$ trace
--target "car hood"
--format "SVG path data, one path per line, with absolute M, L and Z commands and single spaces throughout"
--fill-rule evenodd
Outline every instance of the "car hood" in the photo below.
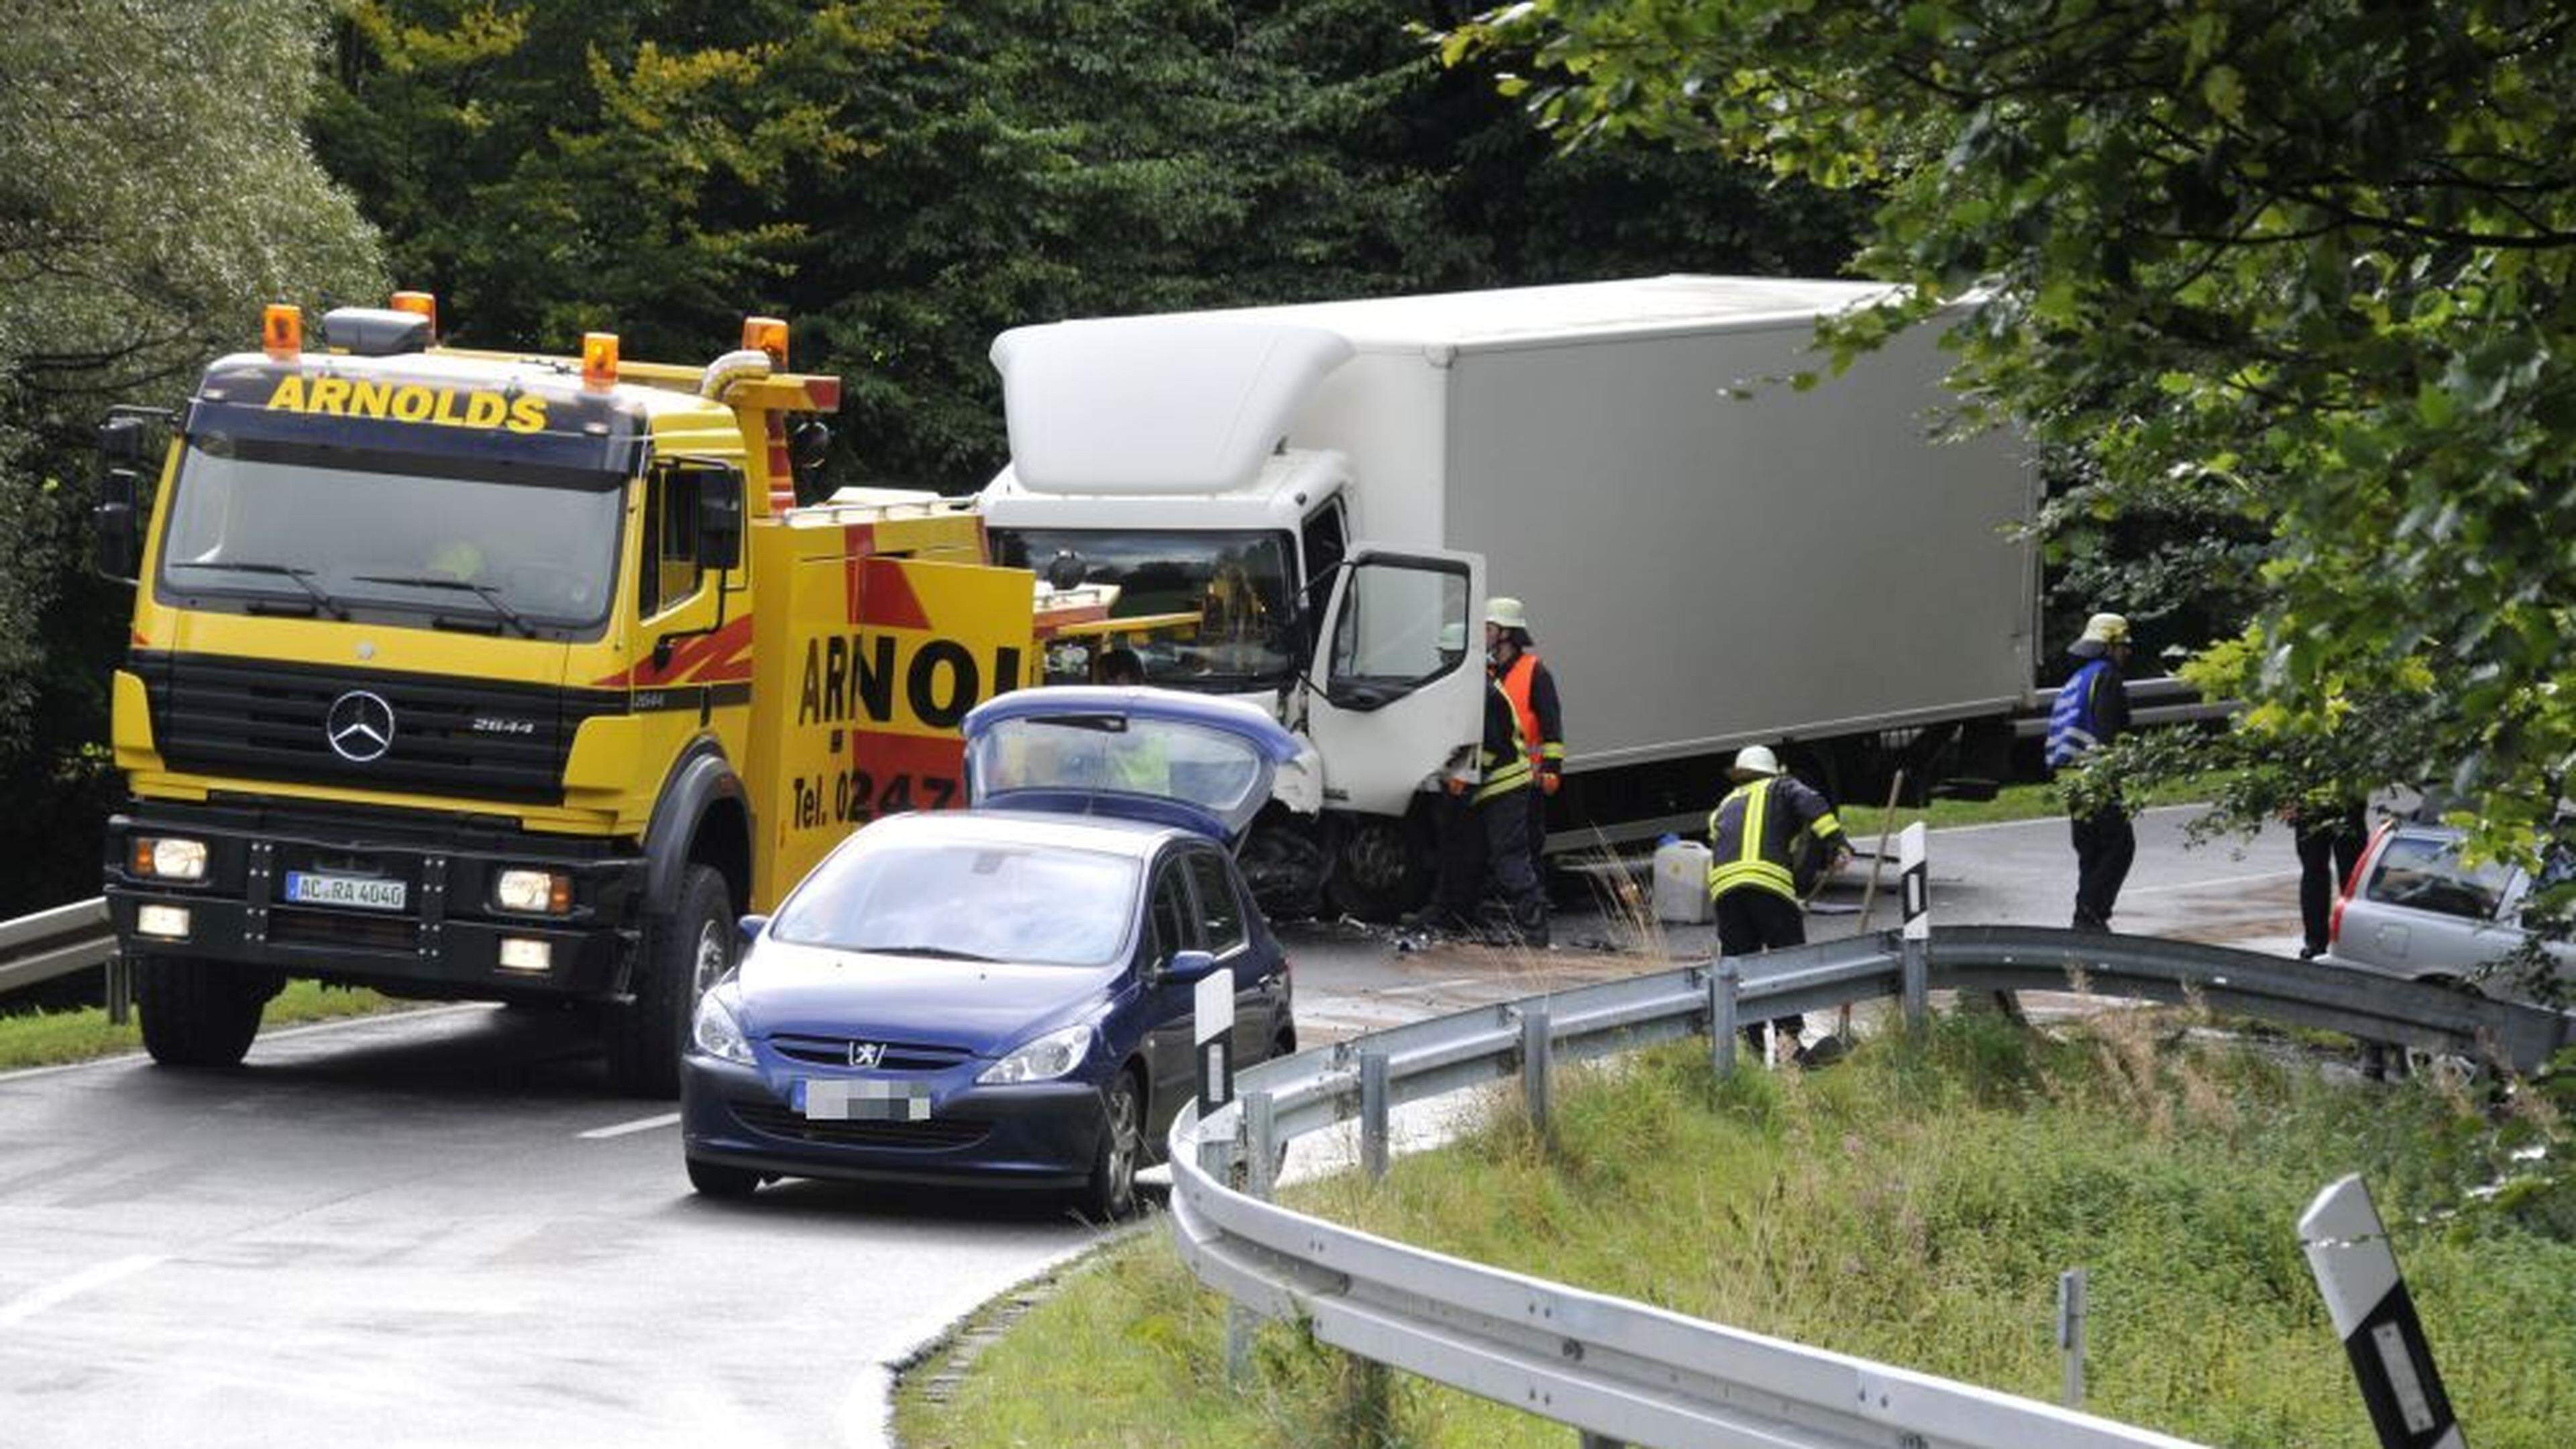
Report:
M 738 969 L 739 1013 L 745 1034 L 763 1039 L 780 1034 L 875 1038 L 958 1047 L 983 1058 L 1001 1055 L 1037 1033 L 1083 1015 L 1104 1002 L 1120 974 L 1118 967 L 1037 966 L 898 956 L 794 945 L 766 938 L 756 944 Z

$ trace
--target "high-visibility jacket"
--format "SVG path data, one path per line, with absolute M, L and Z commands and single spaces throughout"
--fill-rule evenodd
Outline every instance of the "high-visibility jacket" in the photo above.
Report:
M 1561 775 L 1565 752 L 1559 696 L 1551 674 L 1536 654 L 1523 649 L 1500 675 L 1499 684 L 1513 705 L 1523 740 L 1532 757 L 1536 770 L 1543 775 Z
M 1827 847 L 1849 848 L 1843 828 L 1830 804 L 1817 791 L 1786 775 L 1755 779 L 1732 790 L 1709 816 L 1708 831 L 1714 861 L 1707 875 L 1711 899 L 1738 888 L 1766 889 L 1795 902 L 1800 896 L 1791 870 L 1800 835 L 1810 835 Z
M 1478 806 L 1508 793 L 1530 788 L 1532 777 L 1525 744 L 1511 700 L 1489 673 L 1489 686 L 1485 698 L 1483 733 L 1477 757 L 1479 773 L 1471 801 Z
M 2079 668 L 2060 688 L 2053 703 L 2045 746 L 2045 759 L 2050 769 L 2061 769 L 2076 763 L 2088 751 L 2113 739 L 2127 727 L 2129 715 L 2126 692 L 2113 660 L 2098 657 Z

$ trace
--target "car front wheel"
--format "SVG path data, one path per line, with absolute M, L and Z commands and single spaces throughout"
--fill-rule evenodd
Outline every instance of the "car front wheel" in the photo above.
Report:
M 1122 1069 L 1104 1088 L 1104 1123 L 1089 1181 L 1081 1195 L 1080 1207 L 1085 1216 L 1100 1222 L 1120 1221 L 1133 1214 L 1136 1204 L 1135 1179 L 1143 1149 L 1143 1106 L 1135 1075 Z

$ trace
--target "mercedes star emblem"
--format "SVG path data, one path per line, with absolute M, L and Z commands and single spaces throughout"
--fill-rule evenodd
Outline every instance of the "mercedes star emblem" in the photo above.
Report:
M 387 702 L 375 693 L 354 689 L 339 696 L 330 707 L 325 723 L 326 741 L 337 754 L 354 763 L 370 763 L 384 756 L 391 746 L 395 730 L 394 714 Z
M 878 1065 L 885 1050 L 884 1044 L 875 1042 L 852 1041 L 849 1048 L 849 1065 L 854 1068 L 871 1069 Z

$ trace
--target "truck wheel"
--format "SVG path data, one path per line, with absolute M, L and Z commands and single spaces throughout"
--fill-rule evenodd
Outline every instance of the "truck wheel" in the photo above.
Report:
M 1392 921 L 1429 900 L 1435 873 L 1431 852 L 1408 821 L 1369 815 L 1352 820 L 1341 833 L 1327 892 L 1335 910 L 1369 921 Z
M 271 973 L 192 959 L 153 957 L 135 962 L 141 1033 L 149 1055 L 160 1065 L 220 1069 L 239 1065 L 257 1032 L 266 1001 L 278 991 L 283 981 Z
M 605 1021 L 605 1042 L 612 1085 L 630 1095 L 667 1099 L 679 1094 L 679 1056 L 700 995 L 733 966 L 735 930 L 730 896 L 722 876 L 709 866 L 687 866 L 672 913 L 649 923 L 631 981 L 631 1001 L 610 1007 Z

